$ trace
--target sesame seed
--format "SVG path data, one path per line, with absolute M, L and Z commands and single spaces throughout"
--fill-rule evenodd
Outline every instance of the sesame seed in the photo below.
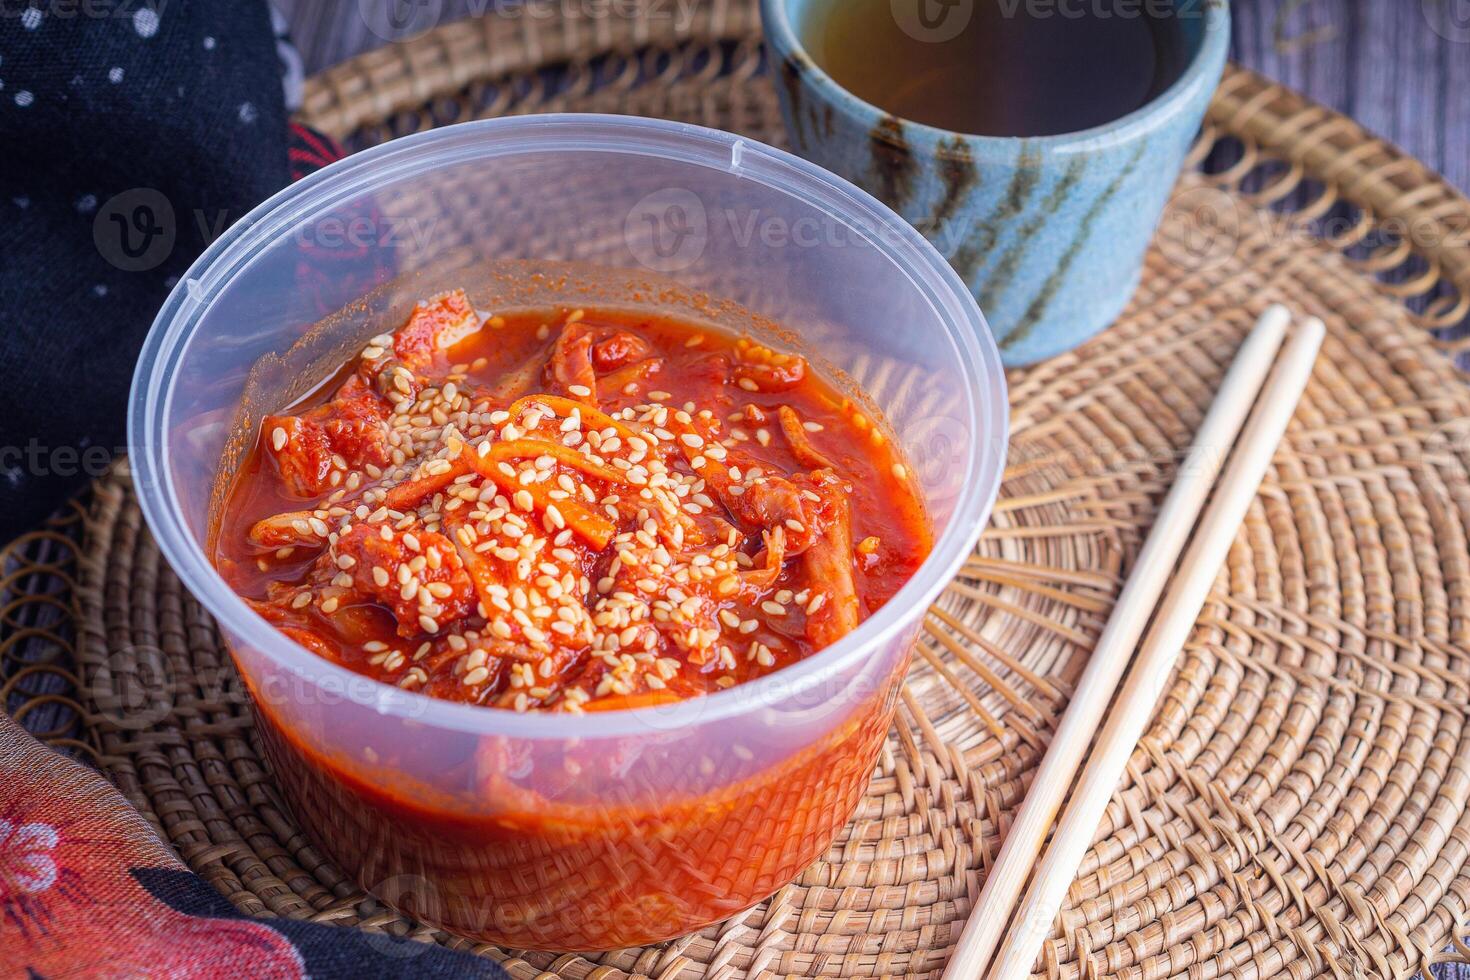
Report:
M 273 429 L 271 436 L 272 447 L 279 452 L 286 444 L 288 437 L 284 428 L 278 426 Z

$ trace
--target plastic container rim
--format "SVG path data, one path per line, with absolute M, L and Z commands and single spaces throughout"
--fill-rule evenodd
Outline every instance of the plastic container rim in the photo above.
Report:
M 930 604 L 968 555 L 998 493 L 1008 435 L 1008 403 L 1000 355 L 983 316 L 962 281 L 928 241 L 886 206 L 850 183 L 794 155 L 748 138 L 689 124 L 630 116 L 566 113 L 474 121 L 406 136 L 346 157 L 286 187 L 253 209 L 204 251 L 170 293 L 146 337 L 133 378 L 127 419 L 129 456 L 140 506 L 166 560 L 232 642 L 246 644 L 306 683 L 338 682 L 344 699 L 383 714 L 464 733 L 529 738 L 592 738 L 665 733 L 767 708 L 833 677 L 890 641 Z M 445 701 L 377 682 L 317 656 L 276 630 L 227 586 L 185 524 L 171 472 L 165 422 L 173 392 L 174 371 L 199 322 L 226 286 L 262 253 L 299 224 L 410 170 L 550 150 L 647 155 L 731 173 L 799 199 L 847 225 L 882 251 L 938 313 L 970 385 L 963 413 L 979 434 L 948 525 L 915 575 L 884 605 L 839 642 L 774 674 L 709 695 L 666 705 L 575 715 L 513 712 Z

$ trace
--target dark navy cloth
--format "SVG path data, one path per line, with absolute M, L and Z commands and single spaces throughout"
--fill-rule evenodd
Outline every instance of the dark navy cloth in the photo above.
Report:
M 29 0 L 0 0 L 0 321 L 0 360 L 6 381 L 0 388 L 0 540 L 35 527 L 106 467 L 125 442 L 125 405 L 135 359 L 144 335 L 172 285 L 208 242 L 290 178 L 281 61 L 269 11 L 260 0 L 152 0 L 27 4 Z

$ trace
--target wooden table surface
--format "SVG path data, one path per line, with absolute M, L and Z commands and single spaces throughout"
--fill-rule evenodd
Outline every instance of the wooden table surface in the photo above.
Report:
M 1356 119 L 1440 171 L 1461 190 L 1470 191 L 1470 0 L 1234 0 L 1233 58 Z M 384 42 L 369 26 L 367 13 L 375 5 L 395 5 L 400 10 L 424 10 L 438 22 L 492 9 L 498 0 L 275 0 L 285 14 L 309 74 Z M 559 0 L 564 3 L 585 3 L 591 0 Z

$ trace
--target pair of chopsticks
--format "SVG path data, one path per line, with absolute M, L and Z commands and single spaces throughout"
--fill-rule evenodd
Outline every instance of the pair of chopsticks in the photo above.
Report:
M 1145 731 L 1157 701 L 1305 389 L 1326 331 L 1320 319 L 1303 320 L 1282 350 L 1291 316 L 1279 305 L 1268 308 L 1240 348 L 1163 505 L 997 857 L 944 974 L 946 980 L 987 977 L 991 980 L 1018 980 L 1030 972 L 1131 755 Z M 1115 701 L 1114 693 L 1150 618 L 1153 624 Z M 1076 776 L 1076 782 L 1059 823 L 1052 824 Z M 1086 767 L 1077 771 L 1097 733 Z M 1052 843 L 1037 862 L 1049 830 Z

